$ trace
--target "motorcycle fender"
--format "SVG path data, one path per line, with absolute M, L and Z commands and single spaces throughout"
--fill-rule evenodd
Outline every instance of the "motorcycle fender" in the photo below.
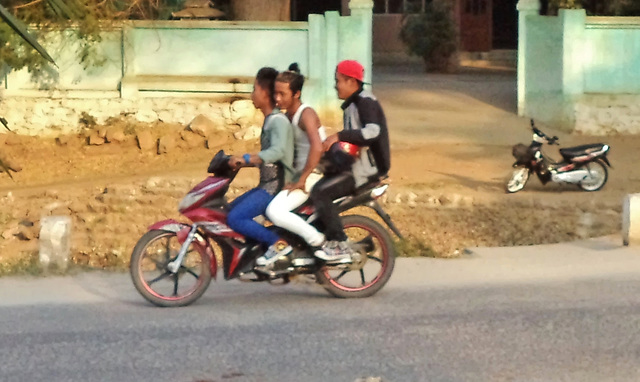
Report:
M 605 155 L 600 158 L 603 160 L 611 169 L 612 167 L 606 155 Z
M 185 241 L 191 228 L 188 224 L 182 223 L 172 219 L 161 221 L 149 226 L 149 230 L 162 230 L 176 233 L 178 240 L 181 244 Z M 197 233 L 194 245 L 200 254 L 210 257 L 210 268 L 212 277 L 216 280 L 217 270 L 217 262 L 210 244 Z

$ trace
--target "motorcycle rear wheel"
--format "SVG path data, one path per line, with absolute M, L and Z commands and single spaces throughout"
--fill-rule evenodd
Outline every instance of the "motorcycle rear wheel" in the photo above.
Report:
M 177 273 L 170 272 L 167 268 L 168 263 L 174 260 L 177 256 L 181 246 L 175 232 L 160 230 L 151 230 L 141 237 L 132 252 L 130 264 L 130 272 L 133 283 L 138 292 L 148 301 L 158 306 L 165 307 L 177 307 L 189 305 L 201 297 L 210 284 L 211 278 L 210 258 L 206 254 L 202 254 L 191 244 Z
M 508 180 L 505 188 L 508 193 L 514 193 L 519 191 L 523 189 L 528 181 L 530 174 L 530 170 L 526 167 L 519 167 L 513 170 L 512 174 Z
M 608 172 L 606 167 L 601 161 L 597 160 L 589 163 L 584 166 L 589 172 L 590 176 L 586 183 L 584 179 L 579 185 L 580 188 L 585 191 L 591 192 L 600 190 L 606 184 L 608 177 Z
M 361 269 L 357 270 L 343 269 L 338 269 L 326 266 L 319 270 L 316 274 L 316 280 L 321 285 L 333 296 L 341 298 L 362 298 L 371 296 L 379 291 L 388 281 L 391 276 L 395 263 L 395 250 L 393 242 L 387 230 L 374 220 L 364 216 L 356 215 L 346 215 L 342 219 L 346 234 L 352 242 L 366 243 L 366 261 Z

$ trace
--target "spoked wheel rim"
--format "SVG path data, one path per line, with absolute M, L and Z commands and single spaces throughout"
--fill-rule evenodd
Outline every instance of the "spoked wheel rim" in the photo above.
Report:
M 529 176 L 529 170 L 525 167 L 520 167 L 522 168 L 515 169 L 512 174 L 507 184 L 507 191 L 512 193 L 519 191 L 524 188 L 528 180 Z
M 357 224 L 345 225 L 345 232 L 351 241 L 357 244 L 362 249 L 365 256 L 362 261 L 363 265 L 360 269 L 338 269 L 327 267 L 323 270 L 324 275 L 330 283 L 335 287 L 346 292 L 356 292 L 364 290 L 376 284 L 384 274 L 389 265 L 389 260 L 390 254 L 386 245 L 384 245 L 383 237 L 376 232 L 363 225 Z
M 586 191 L 594 191 L 598 190 L 603 187 L 605 183 L 607 178 L 607 174 L 606 169 L 601 163 L 596 162 L 592 162 L 585 165 L 585 167 L 589 173 L 588 177 L 581 182 L 580 185 L 581 188 Z
M 181 246 L 175 233 L 168 232 L 150 240 L 142 250 L 138 267 L 138 271 L 142 285 L 149 293 L 158 298 L 169 301 L 175 301 L 183 299 L 191 295 L 199 289 L 202 284 L 206 281 L 204 275 L 207 265 L 202 256 L 192 244 L 188 249 L 181 266 L 177 273 L 173 274 L 167 269 L 167 265 L 177 257 Z

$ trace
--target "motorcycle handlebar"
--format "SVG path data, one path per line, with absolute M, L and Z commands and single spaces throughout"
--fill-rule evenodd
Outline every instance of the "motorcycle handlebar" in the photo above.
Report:
M 535 134 L 541 137 L 546 139 L 546 140 L 550 145 L 559 144 L 556 142 L 560 139 L 557 136 L 549 137 L 536 127 L 535 126 L 534 121 L 532 118 L 530 121 L 532 130 Z

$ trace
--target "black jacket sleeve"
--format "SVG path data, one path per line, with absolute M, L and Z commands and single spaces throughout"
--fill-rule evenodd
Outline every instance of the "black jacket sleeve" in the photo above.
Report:
M 362 124 L 361 128 L 357 129 L 347 130 L 345 129 L 338 133 L 339 140 L 351 143 L 360 146 L 369 146 L 380 137 L 382 127 L 384 124 L 384 118 L 379 103 L 374 99 L 366 97 L 361 97 L 355 103 L 356 109 L 359 115 L 359 118 Z

